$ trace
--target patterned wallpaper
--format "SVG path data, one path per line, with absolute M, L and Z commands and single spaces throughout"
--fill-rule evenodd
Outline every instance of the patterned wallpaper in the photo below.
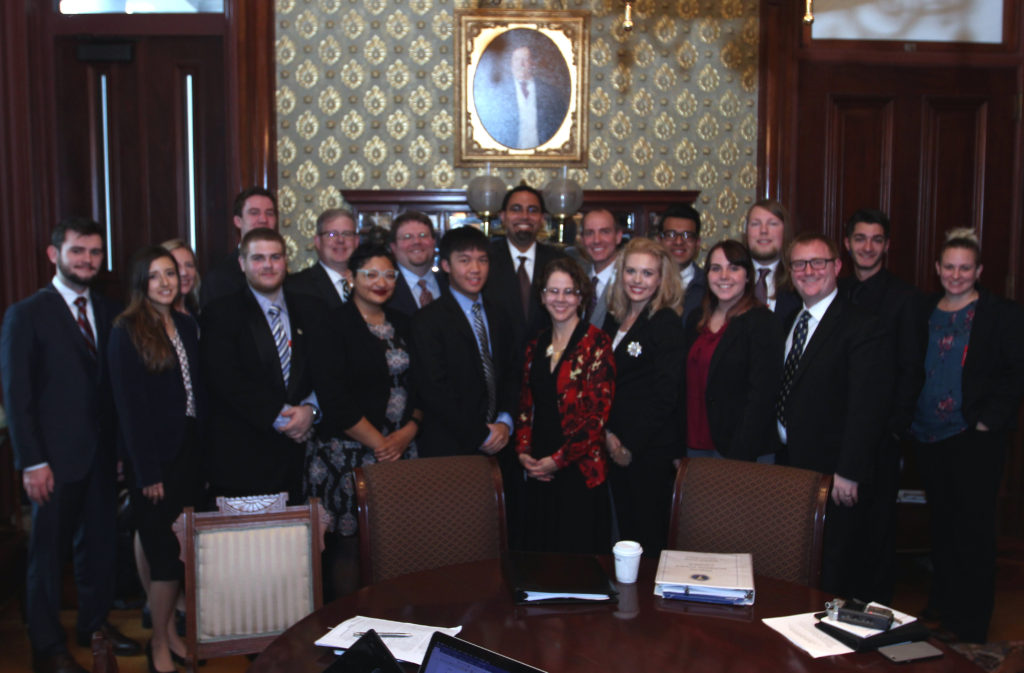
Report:
M 462 0 L 276 0 L 277 146 L 280 220 L 294 270 L 313 261 L 312 240 L 317 213 L 327 208 L 344 206 L 343 189 L 421 189 L 462 188 L 483 169 L 455 167 L 454 10 L 490 5 Z M 743 215 L 756 196 L 758 0 L 638 0 L 634 5 L 634 31 L 622 30 L 622 0 L 509 1 L 502 7 L 591 11 L 588 166 L 568 172 L 585 189 L 693 189 L 702 191 L 696 206 L 702 214 L 704 248 L 739 231 Z M 523 180 L 539 189 L 562 171 L 558 168 L 493 168 L 510 186 Z

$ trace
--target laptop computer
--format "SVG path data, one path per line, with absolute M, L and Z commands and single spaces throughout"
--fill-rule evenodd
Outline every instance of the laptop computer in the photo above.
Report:
M 440 632 L 433 632 L 423 663 L 420 668 L 420 673 L 545 673 L 543 671 L 490 650 Z

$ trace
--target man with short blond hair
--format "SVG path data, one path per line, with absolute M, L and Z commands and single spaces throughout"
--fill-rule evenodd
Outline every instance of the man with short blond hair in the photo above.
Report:
M 346 209 L 335 208 L 324 211 L 317 218 L 314 245 L 318 261 L 306 269 L 288 277 L 286 281 L 288 289 L 293 292 L 317 297 L 330 308 L 336 308 L 349 299 L 352 278 L 347 263 L 359 242 L 354 214 Z
M 591 281 L 593 292 L 592 305 L 586 308 L 585 317 L 595 326 L 602 328 L 607 315 L 608 297 L 610 289 L 615 279 L 615 265 L 623 235 L 623 230 L 613 213 L 604 208 L 596 208 L 585 213 L 580 225 L 579 244 L 590 263 L 585 272 Z

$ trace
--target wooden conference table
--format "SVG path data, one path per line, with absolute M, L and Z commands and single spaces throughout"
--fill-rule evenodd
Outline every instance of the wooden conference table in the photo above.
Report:
M 514 604 L 497 560 L 473 562 L 407 575 L 364 588 L 327 605 L 296 624 L 270 644 L 251 666 L 248 673 L 320 673 L 336 658 L 330 649 L 315 646 L 313 642 L 343 620 L 359 615 L 445 627 L 463 625 L 460 637 L 552 673 L 616 672 L 635 673 L 670 671 L 729 673 L 864 671 L 899 673 L 977 673 L 978 667 L 942 645 L 945 655 L 938 659 L 907 664 L 892 664 L 875 652 L 814 659 L 761 622 L 761 618 L 819 611 L 830 597 L 820 591 L 779 580 L 756 577 L 756 604 L 751 607 L 714 606 L 661 599 L 652 594 L 657 559 L 643 558 L 637 584 L 619 586 L 619 604 L 540 606 L 522 607 Z M 611 559 L 601 559 L 609 569 Z

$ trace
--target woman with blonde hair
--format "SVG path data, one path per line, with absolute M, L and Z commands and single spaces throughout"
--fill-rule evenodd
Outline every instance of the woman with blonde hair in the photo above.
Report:
M 615 280 L 610 292 L 608 317 L 603 328 L 612 337 L 617 374 L 614 400 L 607 425 L 606 446 L 613 463 L 608 473 L 619 537 L 638 541 L 651 554 L 665 547 L 673 478 L 673 460 L 682 456 L 681 405 L 684 398 L 682 373 L 685 354 L 685 342 L 681 318 L 684 294 L 675 262 L 665 245 L 652 239 L 638 238 L 627 243 L 617 261 Z
M 180 292 L 174 308 L 180 312 L 188 314 L 194 317 L 198 315 L 199 307 L 199 293 L 201 281 L 198 269 L 197 259 L 193 250 L 183 239 L 175 238 L 163 242 L 159 245 L 172 254 L 176 262 L 180 281 Z
M 978 237 L 971 229 L 953 229 L 940 249 L 936 267 L 943 292 L 932 297 L 920 319 L 928 326 L 922 384 L 911 429 L 931 512 L 932 559 L 934 568 L 927 612 L 931 612 L 958 641 L 985 642 L 994 602 L 996 546 L 996 505 L 1010 432 L 1015 425 L 1024 379 L 1024 313 L 1018 305 L 990 293 L 978 285 L 982 270 Z

